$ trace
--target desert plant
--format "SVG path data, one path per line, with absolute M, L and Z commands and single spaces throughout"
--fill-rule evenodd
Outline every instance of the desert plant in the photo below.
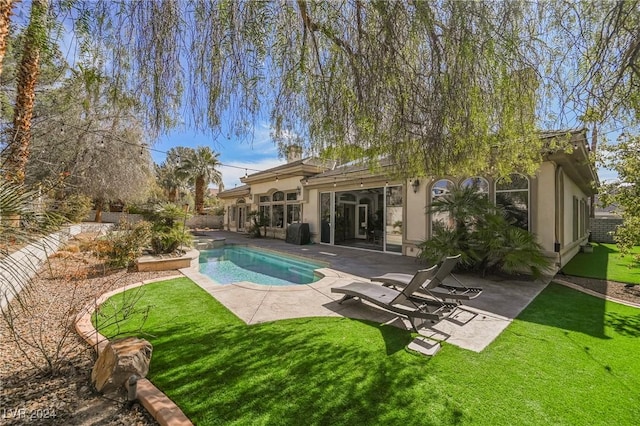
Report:
M 103 254 L 108 258 L 108 264 L 113 267 L 126 267 L 132 264 L 135 259 L 141 255 L 144 247 L 147 246 L 152 235 L 151 224 L 145 221 L 138 222 L 132 225 L 123 220 L 119 225 L 117 229 L 108 233 L 105 238 L 107 245 L 103 250 Z
M 152 229 L 151 244 L 152 254 L 166 254 L 174 252 L 182 246 L 191 246 L 193 239 L 192 235 L 185 229 L 180 226 L 176 226 L 172 227 L 155 227 Z
M 70 222 L 74 223 L 81 222 L 89 213 L 93 204 L 91 198 L 80 194 L 73 194 L 66 197 L 62 200 L 56 202 L 54 207 L 59 214 L 64 217 Z
M 185 224 L 188 214 L 184 208 L 172 203 L 162 204 L 147 216 L 152 223 L 151 232 L 151 248 L 153 254 L 166 254 L 175 252 L 181 246 L 191 246 L 193 238 L 185 226 Z

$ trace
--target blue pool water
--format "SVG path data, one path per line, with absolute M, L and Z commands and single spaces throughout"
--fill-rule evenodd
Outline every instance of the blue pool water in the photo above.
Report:
M 217 282 L 223 284 L 241 281 L 247 281 L 258 284 L 271 285 L 281 285 L 304 284 L 312 283 L 318 279 L 314 273 L 314 269 L 325 267 L 324 264 L 290 258 L 283 255 L 271 253 L 254 248 L 238 246 L 226 246 L 222 248 L 201 251 L 199 259 L 200 272 L 208 276 Z

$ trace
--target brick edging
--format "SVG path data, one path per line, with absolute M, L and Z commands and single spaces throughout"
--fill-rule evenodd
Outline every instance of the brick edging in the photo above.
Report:
M 193 426 L 193 424 L 177 405 L 147 379 L 144 378 L 137 381 L 137 398 L 145 408 L 158 422 L 161 426 Z M 98 355 L 102 352 L 108 343 L 108 339 L 97 331 L 93 326 L 91 321 L 91 317 L 96 308 L 109 298 L 116 294 L 151 283 L 184 277 L 184 275 L 176 275 L 151 280 L 147 280 L 120 288 L 103 294 L 93 302 L 86 305 L 76 317 L 75 328 L 78 334 L 91 346 L 96 349 Z
M 632 307 L 636 308 L 640 308 L 640 304 L 638 303 L 630 302 L 620 299 L 608 296 L 598 292 L 591 290 L 570 282 L 554 278 L 551 282 L 554 282 L 573 289 L 595 297 Z

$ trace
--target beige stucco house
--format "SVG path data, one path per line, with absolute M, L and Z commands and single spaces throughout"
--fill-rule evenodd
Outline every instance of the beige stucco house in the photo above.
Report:
M 344 246 L 416 257 L 418 252 L 417 245 L 430 237 L 433 222 L 446 219 L 426 212 L 432 201 L 456 187 L 474 184 L 494 202 L 509 203 L 518 214 L 520 226 L 534 233 L 549 256 L 555 258 L 557 265 L 561 267 L 572 258 L 588 240 L 589 201 L 596 189 L 597 175 L 589 156 L 590 150 L 585 129 L 566 132 L 550 132 L 541 135 L 542 140 L 567 135 L 574 149 L 549 151 L 534 176 L 514 174 L 508 179 L 494 179 L 482 176 L 451 177 L 443 176 L 403 180 L 390 179 L 384 169 L 390 165 L 382 163 L 379 173 L 372 174 L 366 167 L 352 164 L 337 165 L 312 158 L 302 158 L 299 148 L 290 149 L 287 164 L 246 176 L 242 181 L 243 185 L 217 194 L 225 206 L 224 226 L 228 231 L 245 232 L 250 225 L 248 212 L 258 211 L 268 218 L 267 236 L 284 239 L 288 224 L 301 222 L 309 223 L 313 243 Z

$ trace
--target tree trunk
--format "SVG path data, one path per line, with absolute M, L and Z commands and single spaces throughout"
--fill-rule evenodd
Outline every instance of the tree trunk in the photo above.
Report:
M 173 188 L 168 191 L 168 201 L 174 203 L 176 202 L 177 198 L 178 189 L 177 188 Z
M 29 156 L 29 148 L 31 137 L 31 123 L 35 99 L 35 88 L 39 72 L 40 50 L 46 40 L 46 28 L 45 21 L 48 4 L 48 0 L 33 0 L 31 10 L 29 24 L 25 33 L 24 48 L 18 72 L 17 83 L 17 93 L 13 124 L 13 130 L 10 137 L 5 171 L 7 180 L 19 184 L 24 183 L 26 166 Z
M 2 65 L 5 53 L 6 52 L 7 38 L 9 31 L 10 17 L 12 13 L 13 0 L 0 0 L 0 76 L 2 72 Z
M 204 199 L 205 183 L 205 179 L 203 175 L 198 175 L 195 181 L 195 207 L 197 214 L 202 214 L 204 210 Z
M 102 223 L 102 206 L 101 204 L 97 204 L 95 213 L 94 222 L 101 223 Z

